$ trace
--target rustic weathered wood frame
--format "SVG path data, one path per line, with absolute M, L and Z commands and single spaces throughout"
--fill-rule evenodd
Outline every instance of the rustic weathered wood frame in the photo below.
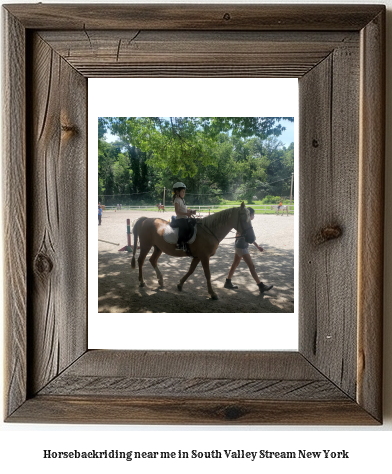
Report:
M 4 98 L 3 115 L 5 276 L 6 359 L 5 380 L 6 394 L 5 419 L 12 422 L 89 423 L 272 424 L 378 424 L 382 422 L 382 367 L 383 198 L 385 71 L 385 6 L 373 5 L 42 5 L 4 5 Z M 299 352 L 160 352 L 87 350 L 87 172 L 87 76 L 164 77 L 241 77 L 298 76 L 300 87 L 300 333 Z M 78 201 L 79 213 L 72 212 Z

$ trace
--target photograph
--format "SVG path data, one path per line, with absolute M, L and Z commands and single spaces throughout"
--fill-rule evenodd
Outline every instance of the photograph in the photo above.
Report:
M 294 159 L 294 117 L 98 117 L 98 313 L 218 313 L 294 313 Z

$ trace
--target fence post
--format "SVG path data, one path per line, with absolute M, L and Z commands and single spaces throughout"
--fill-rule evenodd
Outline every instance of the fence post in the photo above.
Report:
M 128 219 L 126 220 L 127 228 L 127 245 L 119 250 L 120 251 L 124 251 L 133 252 L 133 250 L 131 244 L 131 236 L 130 223 L 130 219 Z

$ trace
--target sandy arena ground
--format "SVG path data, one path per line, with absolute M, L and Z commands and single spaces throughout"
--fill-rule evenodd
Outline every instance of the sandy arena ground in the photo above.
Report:
M 224 283 L 233 260 L 234 252 L 233 239 L 226 239 L 221 242 L 216 253 L 210 260 L 212 283 L 219 299 L 214 301 L 209 296 L 203 269 L 200 262 L 193 274 L 184 285 L 181 293 L 177 288 L 178 281 L 187 272 L 191 262 L 189 257 L 170 257 L 163 253 L 157 262 L 164 278 L 164 287 L 160 290 L 155 273 L 148 259 L 152 252 L 147 256 L 143 268 L 143 274 L 146 286 L 139 288 L 137 262 L 135 270 L 131 268 L 132 253 L 118 250 L 127 244 L 126 219 L 133 221 L 142 216 L 170 219 L 171 213 L 125 211 L 104 211 L 98 234 L 98 285 L 99 313 L 170 313 L 174 312 L 191 313 L 203 312 L 246 313 L 290 313 L 294 311 L 294 217 L 256 214 L 252 223 L 258 244 L 265 248 L 262 253 L 250 244 L 250 253 L 260 279 L 267 284 L 274 284 L 273 289 L 262 295 L 253 279 L 245 262 L 241 261 L 231 281 L 238 286 L 239 290 L 228 290 L 224 288 Z M 235 235 L 228 233 L 228 238 Z

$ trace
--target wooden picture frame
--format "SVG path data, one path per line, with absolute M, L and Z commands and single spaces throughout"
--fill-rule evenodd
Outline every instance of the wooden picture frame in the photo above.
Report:
M 93 5 L 19 4 L 3 6 L 4 44 L 3 164 L 4 195 L 6 359 L 5 380 L 6 393 L 5 418 L 7 422 L 81 423 L 370 425 L 382 423 L 383 190 L 385 117 L 385 5 Z M 299 77 L 300 98 L 300 163 L 299 352 L 184 352 L 87 350 L 87 77 Z

